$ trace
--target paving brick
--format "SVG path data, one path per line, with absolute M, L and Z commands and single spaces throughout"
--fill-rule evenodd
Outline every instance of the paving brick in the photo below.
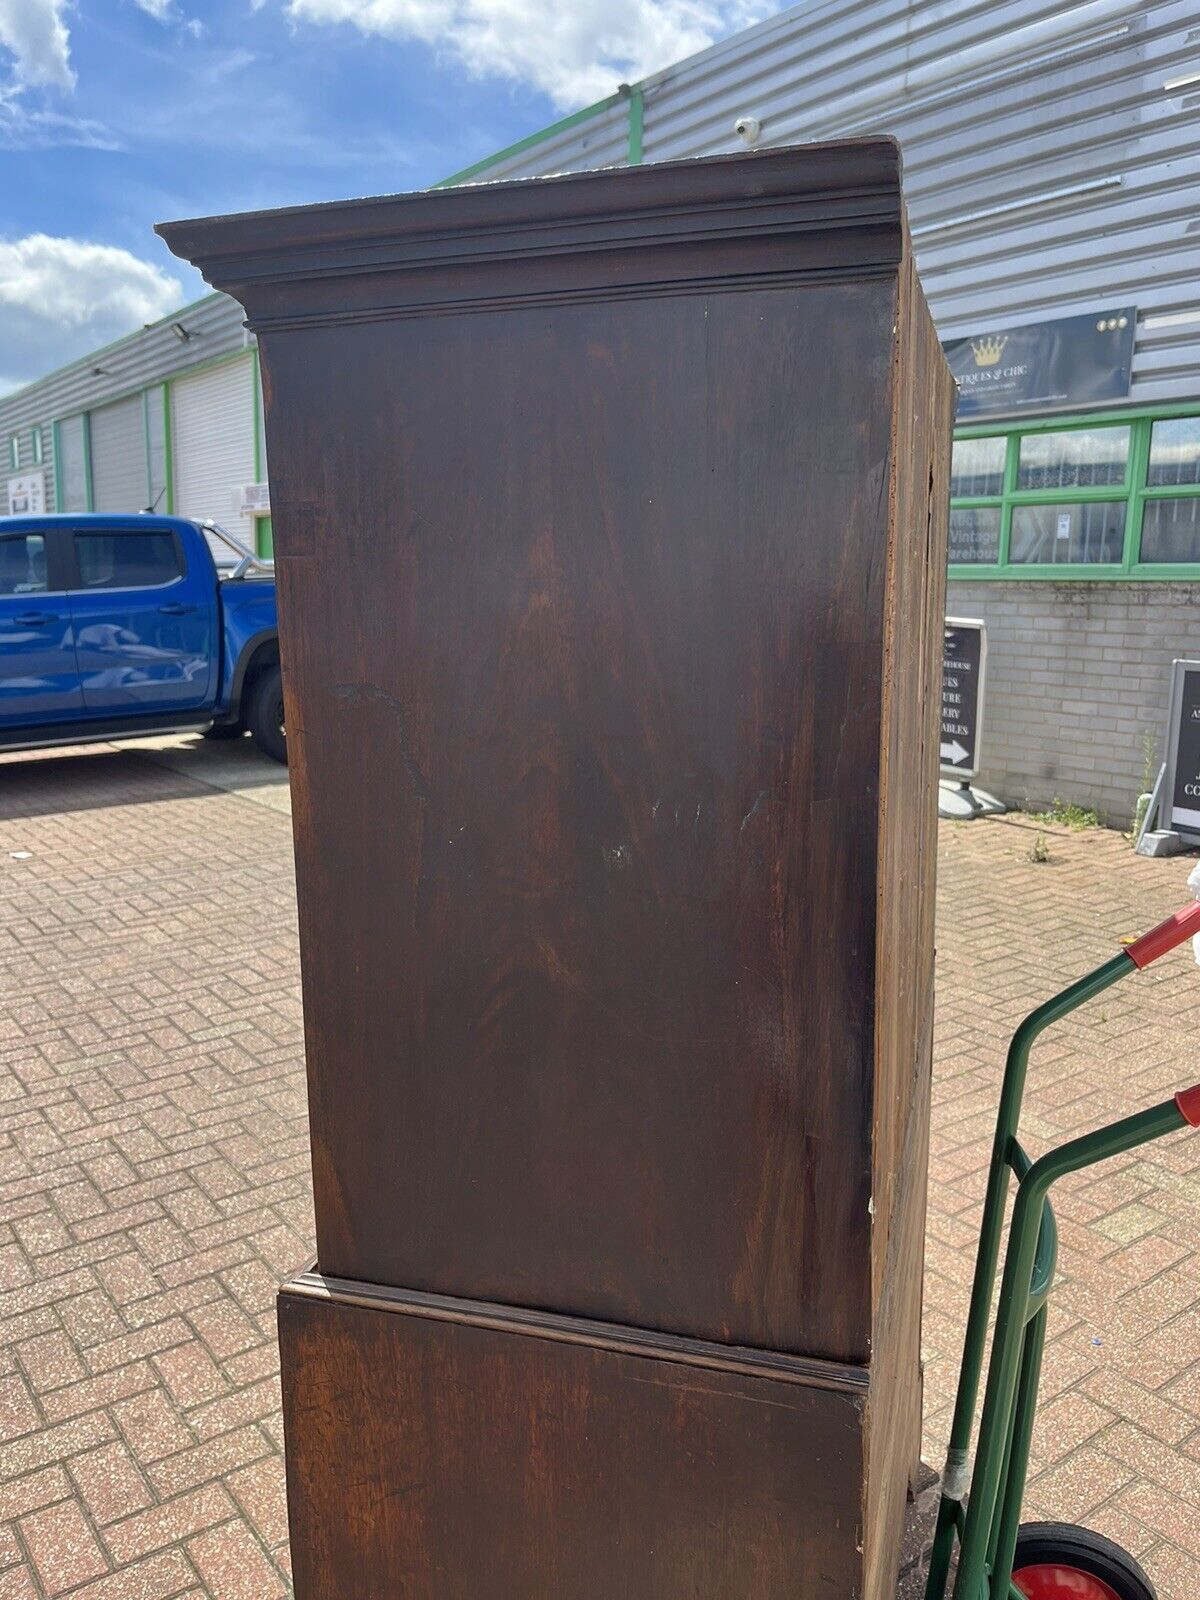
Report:
M 231 1522 L 189 1541 L 187 1548 L 191 1559 L 200 1572 L 211 1600 L 271 1600 L 286 1594 L 286 1588 L 278 1571 L 269 1561 L 244 1524 L 240 1522 Z
M 69 1465 L 70 1473 L 94 1521 L 101 1525 L 127 1517 L 151 1504 L 153 1493 L 125 1445 L 114 1443 L 74 1457 Z
M 272 1455 L 234 1473 L 226 1481 L 238 1503 L 267 1546 L 281 1545 L 288 1537 L 286 1494 L 283 1463 L 278 1456 Z
M 94 1536 L 82 1511 L 75 1501 L 68 1500 L 21 1518 L 19 1525 L 21 1536 L 29 1552 L 34 1569 L 46 1595 L 56 1596 L 108 1570 L 108 1563 Z
M 141 1463 L 152 1462 L 186 1447 L 193 1442 L 192 1434 L 162 1391 L 156 1389 L 112 1407 L 112 1412 L 128 1444 Z
M 10 825 L 17 818 L 36 872 L 0 872 L 0 1383 L 0 1600 L 47 1600 L 48 1590 L 13 1529 L 47 1511 L 86 1534 L 114 1570 L 78 1580 L 69 1600 L 268 1600 L 283 1593 L 288 1564 L 273 1312 L 278 1279 L 310 1258 L 312 1233 L 290 835 L 286 816 L 130 753 L 1 760 Z M 1028 1505 L 1031 1514 L 1080 1517 L 1144 1555 L 1164 1600 L 1195 1600 L 1200 1415 L 1200 1144 L 1179 1137 L 1058 1187 L 1062 1281 L 1055 1291 Z M 1119 837 L 1010 818 L 941 830 L 938 997 L 926 1292 L 926 1459 L 943 1456 L 1003 1052 L 1011 1029 L 1030 1006 L 1110 953 L 1113 939 L 1154 923 L 1181 898 L 1182 863 L 1138 860 Z M 1200 986 L 1183 952 L 1040 1039 L 1031 1064 L 1022 1130 L 1037 1149 L 1164 1096 L 1194 1049 Z M 1039 831 L 1051 849 L 1046 867 L 1028 860 Z
M 192 1534 L 225 1520 L 234 1514 L 235 1508 L 225 1488 L 218 1484 L 209 1484 L 139 1512 L 105 1529 L 104 1540 L 116 1561 L 126 1563 L 164 1547 L 177 1544 Z

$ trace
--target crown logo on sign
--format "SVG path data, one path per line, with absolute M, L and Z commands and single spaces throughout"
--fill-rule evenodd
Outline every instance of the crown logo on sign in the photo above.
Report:
M 992 336 L 970 341 L 975 363 L 978 367 L 986 367 L 994 365 L 998 362 L 1008 341 L 1007 336 Z

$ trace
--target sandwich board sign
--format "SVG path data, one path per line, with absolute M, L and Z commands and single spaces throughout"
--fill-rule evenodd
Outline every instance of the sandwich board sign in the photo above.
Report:
M 940 765 L 943 776 L 956 778 L 966 785 L 979 774 L 986 653 L 986 628 L 983 620 L 946 617 L 944 634 L 940 746 Z
M 1173 662 L 1165 780 L 1159 826 L 1178 833 L 1190 842 L 1200 842 L 1200 660 L 1177 660 Z

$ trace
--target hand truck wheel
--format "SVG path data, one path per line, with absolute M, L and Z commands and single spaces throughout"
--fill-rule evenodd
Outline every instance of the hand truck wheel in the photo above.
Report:
M 1156 1600 L 1155 1588 L 1139 1564 L 1119 1546 L 1097 1533 L 1066 1523 L 1028 1523 L 1019 1528 L 1012 1577 L 1013 1586 L 1028 1600 Z

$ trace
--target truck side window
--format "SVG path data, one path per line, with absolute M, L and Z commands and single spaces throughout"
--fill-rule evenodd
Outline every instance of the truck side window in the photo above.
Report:
M 0 595 L 21 595 L 42 592 L 47 590 L 47 574 L 45 544 L 42 534 L 21 533 L 6 536 L 0 539 Z
M 85 590 L 157 587 L 169 583 L 182 576 L 182 568 L 174 535 L 167 532 L 109 533 L 75 533 L 74 540 L 80 575 L 80 587 Z

